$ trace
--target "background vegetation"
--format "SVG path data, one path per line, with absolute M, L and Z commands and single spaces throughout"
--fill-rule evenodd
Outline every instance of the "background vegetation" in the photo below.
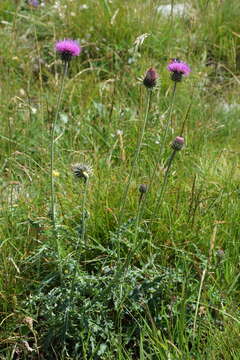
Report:
M 185 16 L 164 15 L 156 9 L 165 1 L 89 0 L 83 2 L 72 0 L 46 1 L 36 8 L 23 1 L 0 0 L 0 39 L 1 43 L 0 66 L 0 171 L 1 210 L 0 219 L 0 359 L 7 359 L 223 359 L 240 359 L 239 271 L 239 219 L 240 215 L 239 154 L 240 106 L 239 102 L 240 62 L 240 0 L 191 0 Z M 53 230 L 50 213 L 50 135 L 60 83 L 62 64 L 54 49 L 55 41 L 65 38 L 78 39 L 83 49 L 80 56 L 72 60 L 65 86 L 56 132 L 55 182 L 56 186 L 57 230 Z M 158 84 L 153 93 L 143 144 L 133 174 L 122 215 L 120 211 L 146 109 L 147 92 L 140 80 L 152 65 L 159 74 Z M 193 72 L 178 85 L 172 113 L 172 119 L 163 153 L 159 156 L 164 129 L 169 118 L 173 85 L 166 67 L 172 57 L 178 57 L 190 65 Z M 156 199 L 163 184 L 165 164 L 172 151 L 169 145 L 180 134 L 184 122 L 185 148 L 176 154 L 159 211 L 155 213 Z M 84 181 L 74 179 L 70 166 L 76 162 L 91 164 L 94 174 L 89 178 L 87 190 Z M 144 208 L 139 208 L 139 184 L 152 184 L 145 198 Z M 139 219 L 139 209 L 144 211 Z

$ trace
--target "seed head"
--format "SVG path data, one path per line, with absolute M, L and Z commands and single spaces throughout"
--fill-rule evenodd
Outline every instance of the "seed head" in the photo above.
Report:
M 190 67 L 185 63 L 181 61 L 177 58 L 174 59 L 173 58 L 169 64 L 168 63 L 167 69 L 172 73 L 171 78 L 172 80 L 176 82 L 180 82 L 182 80 L 182 76 L 188 76 L 191 71 Z
M 177 151 L 181 150 L 184 144 L 184 138 L 180 136 L 177 136 L 173 142 L 171 146 L 173 150 Z
M 150 68 L 147 72 L 143 81 L 143 83 L 145 87 L 150 89 L 156 86 L 158 75 L 155 69 L 154 68 Z
M 72 171 L 75 176 L 75 177 L 79 178 L 83 178 L 85 182 L 88 180 L 89 176 L 91 176 L 93 172 L 92 168 L 91 166 L 86 164 L 77 163 L 72 165 Z
M 69 62 L 73 56 L 78 56 L 80 53 L 82 49 L 81 48 L 77 41 L 70 39 L 65 39 L 67 40 L 59 41 L 57 42 L 55 46 L 56 51 L 60 54 L 61 58 L 64 62 Z

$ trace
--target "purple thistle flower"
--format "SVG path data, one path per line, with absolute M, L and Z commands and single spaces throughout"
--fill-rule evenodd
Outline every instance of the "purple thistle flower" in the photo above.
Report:
M 67 40 L 58 41 L 55 46 L 56 51 L 61 55 L 61 59 L 66 62 L 69 62 L 73 56 L 78 56 L 80 53 L 82 49 L 81 48 L 77 41 L 70 39 L 65 39 Z
M 152 88 L 156 86 L 156 82 L 158 77 L 158 75 L 155 69 L 154 68 L 150 68 L 147 72 L 143 81 L 143 84 L 148 88 Z
M 177 151 L 181 150 L 184 144 L 184 138 L 180 136 L 177 136 L 173 142 L 171 146 L 173 150 Z
M 178 82 L 182 80 L 182 76 L 188 76 L 191 71 L 190 67 L 186 63 L 181 61 L 178 59 L 172 59 L 171 63 L 167 66 L 167 68 L 171 73 L 172 71 L 172 77 L 171 77 L 173 81 Z
M 29 0 L 28 4 L 29 2 L 29 5 L 36 7 L 40 6 L 39 5 L 39 1 L 37 0 Z

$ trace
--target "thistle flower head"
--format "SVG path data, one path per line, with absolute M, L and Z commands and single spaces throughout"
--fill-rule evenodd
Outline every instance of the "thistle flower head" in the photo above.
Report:
M 181 61 L 178 59 L 172 59 L 170 63 L 168 64 L 167 68 L 172 74 L 172 76 L 171 77 L 173 81 L 178 82 L 182 80 L 182 76 L 188 76 L 191 71 L 190 67 L 186 63 Z
M 150 68 L 146 73 L 145 78 L 144 77 L 143 83 L 145 87 L 150 89 L 156 86 L 158 75 L 155 69 L 154 68 Z
M 29 5 L 36 7 L 40 6 L 39 5 L 39 1 L 37 0 L 30 0 L 28 1 Z
M 222 259 L 223 258 L 225 254 L 224 250 L 220 249 L 219 248 L 216 252 L 216 256 L 220 259 Z
M 81 50 L 81 48 L 77 41 L 69 39 L 65 39 L 67 40 L 58 41 L 55 46 L 56 51 L 61 55 L 61 59 L 66 62 L 69 62 L 73 56 L 77 56 L 80 54 Z
M 177 136 L 173 142 L 171 146 L 173 150 L 177 151 L 181 150 L 184 144 L 184 138 L 180 136 Z
M 72 165 L 72 171 L 76 178 L 80 178 L 84 179 L 85 183 L 88 179 L 90 175 L 91 176 L 93 172 L 92 167 L 89 165 L 87 164 L 77 163 Z
M 141 184 L 139 187 L 140 196 L 139 197 L 139 205 L 140 205 L 144 197 L 144 196 L 148 190 L 148 188 L 146 184 Z
M 143 194 L 147 192 L 147 185 L 145 184 L 141 184 L 139 187 L 139 191 L 142 195 Z

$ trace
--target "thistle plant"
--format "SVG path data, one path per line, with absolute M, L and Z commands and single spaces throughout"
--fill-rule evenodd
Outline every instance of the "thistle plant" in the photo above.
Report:
M 163 131 L 162 141 L 161 142 L 158 157 L 160 159 L 162 158 L 163 152 L 166 142 L 169 126 L 172 121 L 172 114 L 175 101 L 175 97 L 176 93 L 177 83 L 181 81 L 183 76 L 188 76 L 191 71 L 190 67 L 185 63 L 181 61 L 177 58 L 173 58 L 166 68 L 171 72 L 171 78 L 174 83 L 171 100 L 170 106 L 169 115 L 164 128 Z M 149 181 L 148 190 L 149 194 L 158 167 L 159 161 L 157 161 Z M 148 193 L 143 200 L 140 211 L 139 216 L 139 222 L 142 216 Z M 172 161 L 175 156 L 175 152 L 174 155 L 172 153 L 172 158 L 169 164 L 171 166 Z M 155 208 L 154 215 L 158 209 Z M 167 177 L 165 172 L 165 182 Z M 167 172 L 169 172 L 169 168 L 168 170 Z M 183 127 L 182 130 L 183 132 Z M 181 134 L 182 135 L 182 131 Z
M 163 138 L 160 149 L 160 158 L 162 157 L 163 149 L 166 141 L 169 125 L 172 121 L 172 114 L 175 97 L 176 91 L 177 83 L 181 81 L 183 76 L 188 76 L 191 71 L 190 67 L 186 63 L 181 61 L 177 58 L 173 58 L 166 68 L 171 72 L 171 78 L 174 83 L 173 91 L 172 95 L 172 99 L 170 107 L 169 117 L 166 124 L 164 132 Z M 181 150 L 184 144 L 184 138 L 181 136 L 177 136 L 173 142 L 172 147 L 173 151 L 168 161 L 167 166 L 164 177 L 163 184 L 157 197 L 155 210 L 154 211 L 154 216 L 158 212 L 164 192 L 167 182 L 169 171 L 172 163 L 177 151 Z M 157 167 L 157 163 L 153 173 L 153 178 L 155 174 Z
M 180 61 L 181 60 L 177 58 L 173 58 L 167 67 L 168 70 L 171 74 L 171 78 L 174 83 L 171 100 L 168 119 L 167 119 L 163 133 L 162 140 L 160 146 L 158 158 L 161 159 L 166 142 L 169 126 L 172 122 L 172 116 L 176 93 L 177 85 L 182 79 L 183 76 L 187 76 L 190 74 L 191 70 L 189 66 L 184 62 Z M 150 180 L 149 187 L 149 189 L 151 185 L 156 173 L 158 164 L 157 162 L 156 165 L 154 169 Z
M 56 228 L 55 205 L 55 189 L 53 172 L 54 170 L 54 166 L 55 144 L 55 131 L 56 125 L 59 115 L 64 86 L 64 82 L 66 77 L 70 61 L 71 61 L 72 57 L 80 55 L 81 48 L 77 42 L 73 40 L 67 39 L 69 40 L 65 40 L 57 42 L 55 46 L 55 49 L 60 56 L 63 64 L 63 69 L 60 87 L 60 89 L 57 100 L 56 111 L 51 130 L 50 153 L 50 167 L 51 189 L 51 211 L 52 221 L 54 229 Z
M 146 87 L 147 91 L 147 101 L 145 114 L 139 138 L 137 144 L 132 164 L 127 184 L 125 188 L 121 203 L 119 219 L 119 223 L 121 226 L 123 214 L 127 197 L 132 177 L 137 163 L 141 148 L 142 143 L 144 136 L 145 130 L 147 123 L 149 112 L 151 104 L 152 92 L 153 88 L 156 86 L 157 82 L 158 75 L 155 69 L 151 68 L 146 72 L 146 74 L 143 80 L 143 85 Z M 117 248 L 118 254 L 118 258 L 120 258 L 120 240 L 118 237 L 118 250 Z

